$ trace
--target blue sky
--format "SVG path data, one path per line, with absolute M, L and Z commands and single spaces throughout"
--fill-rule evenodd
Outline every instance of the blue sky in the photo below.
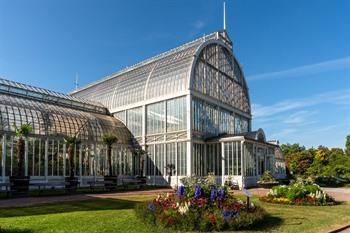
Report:
M 254 117 L 253 128 L 263 128 L 268 138 L 275 138 L 283 142 L 298 142 L 304 145 L 316 147 L 321 144 L 332 147 L 344 147 L 345 137 L 350 131 L 350 0 L 227 0 L 227 23 L 228 31 L 234 43 L 234 52 L 243 66 L 249 87 Z M 132 1 L 92 0 L 34 0 L 28 1 L 0 0 L 0 76 L 9 79 L 67 93 L 74 88 L 75 74 L 79 74 L 80 84 L 83 85 L 130 65 L 191 40 L 222 28 L 222 0 L 138 0 Z

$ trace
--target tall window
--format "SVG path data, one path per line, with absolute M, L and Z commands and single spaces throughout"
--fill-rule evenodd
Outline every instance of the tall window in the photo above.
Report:
M 146 165 L 146 174 L 151 176 L 156 175 L 167 175 L 165 167 L 168 165 L 173 165 L 172 175 L 185 176 L 186 174 L 186 142 L 180 142 L 178 143 L 159 144 L 153 145 L 149 145 L 147 150 Z M 167 151 L 164 151 L 165 147 Z M 177 144 L 177 149 L 176 147 Z
M 213 173 L 216 175 L 221 175 L 222 173 L 222 169 L 221 171 L 222 166 L 221 153 L 221 144 L 217 143 L 218 144 L 208 144 L 206 147 L 207 151 L 206 156 L 206 175 L 209 173 Z
M 135 137 L 143 135 L 142 134 L 142 107 L 137 107 L 139 108 L 135 108 L 127 110 L 127 126 L 131 132 Z
M 242 117 L 238 117 L 235 122 L 235 114 L 231 112 L 208 103 L 202 100 L 193 98 L 192 102 L 193 122 L 193 130 L 201 132 L 206 136 L 213 136 L 224 133 L 231 134 L 237 133 L 248 132 L 248 120 Z
M 225 142 L 224 145 L 224 150 L 225 168 L 225 175 L 241 175 L 241 142 Z
M 244 168 L 245 174 L 243 175 L 250 176 L 255 176 L 256 172 L 255 160 L 255 156 L 253 150 L 253 144 L 251 143 L 245 143 L 244 146 L 244 150 L 245 166 L 245 170 Z
M 166 175 L 168 175 L 171 171 L 171 175 L 175 175 L 176 161 L 176 144 L 174 143 L 169 143 L 167 144 L 166 145 L 166 167 L 167 167 L 166 171 Z
M 187 165 L 186 163 L 187 147 L 187 143 L 185 142 L 180 142 L 178 143 L 177 144 L 177 170 L 176 172 L 178 176 L 184 176 L 188 175 L 186 174 L 187 170 L 186 169 Z
M 205 172 L 204 165 L 205 165 L 204 156 L 205 145 L 203 144 L 194 144 L 193 146 L 192 165 L 192 171 L 195 175 L 199 176 L 203 176 Z
M 207 103 L 201 100 L 197 99 L 193 99 L 193 108 L 192 110 L 194 115 L 193 120 L 193 129 L 197 131 L 205 133 L 207 135 L 214 135 L 218 134 L 219 128 L 219 112 L 216 106 Z
M 244 133 L 249 131 L 249 120 L 245 118 L 238 115 L 236 115 L 235 118 L 235 132 L 238 133 Z
M 147 106 L 147 133 L 148 135 L 153 134 L 162 133 L 164 132 L 165 124 L 165 102 L 161 102 L 153 104 Z
M 184 97 L 179 97 L 181 98 L 172 99 L 167 101 L 167 132 L 178 131 L 187 129 L 186 128 L 186 98 Z

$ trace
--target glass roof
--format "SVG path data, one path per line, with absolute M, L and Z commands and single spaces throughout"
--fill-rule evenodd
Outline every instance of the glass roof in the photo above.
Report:
M 191 75 L 194 56 L 203 43 L 207 41 L 219 41 L 224 44 L 230 49 L 232 49 L 232 43 L 224 30 L 219 32 L 215 32 L 156 56 L 112 74 L 102 79 L 76 90 L 71 93 L 74 96 L 97 101 L 104 105 L 111 111 L 119 107 L 162 96 L 174 94 L 190 89 L 189 84 L 189 80 Z
M 72 108 L 99 113 L 103 113 L 104 114 L 108 112 L 108 111 L 104 106 L 97 102 L 89 101 L 79 98 L 53 91 L 28 85 L 0 78 L 0 93 L 15 95 L 38 100 L 56 104 L 54 105 L 59 105 Z
M 80 110 L 57 105 L 51 102 L 41 101 L 16 95 L 0 93 L 0 132 L 14 133 L 14 124 L 18 126 L 29 123 L 33 126 L 32 136 L 47 138 L 56 138 L 61 139 L 66 136 L 76 136 L 83 141 L 92 143 L 101 142 L 103 135 L 108 133 L 112 133 L 116 135 L 120 143 L 125 144 L 129 144 L 131 141 L 131 135 L 129 131 L 122 122 L 109 115 Z

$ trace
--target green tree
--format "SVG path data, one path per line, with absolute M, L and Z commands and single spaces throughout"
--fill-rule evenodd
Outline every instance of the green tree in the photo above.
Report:
M 282 144 L 281 147 L 282 152 L 285 157 L 286 161 L 286 171 L 288 176 L 293 176 L 295 173 L 295 169 L 294 171 L 296 164 L 295 160 L 296 158 L 297 154 L 305 150 L 305 147 L 300 145 L 296 143 L 295 144 L 291 144 L 287 143 L 289 144 Z M 291 164 L 294 167 L 292 168 L 291 169 Z
M 281 145 L 281 149 L 282 151 L 285 156 L 299 152 L 303 151 L 304 149 L 305 151 L 305 147 L 300 145 L 301 144 L 295 143 L 296 144 L 291 144 L 287 143 L 289 144 L 283 144 Z
M 300 176 L 305 176 L 307 171 L 311 166 L 314 160 L 314 156 L 312 152 L 312 150 L 303 150 L 303 151 L 295 153 L 288 155 L 289 167 L 290 171 L 295 175 Z
M 346 138 L 345 153 L 346 155 L 350 156 L 350 136 L 349 134 Z
M 319 160 L 321 163 L 325 165 L 328 164 L 330 157 L 330 151 L 327 147 L 321 146 L 319 146 L 317 150 L 316 148 L 315 155 L 315 159 Z
M 109 175 L 112 176 L 113 176 L 112 161 L 112 145 L 116 143 L 117 143 L 118 139 L 115 135 L 111 134 L 105 134 L 103 137 L 103 142 L 106 146 L 107 144 L 107 153 L 108 159 L 109 171 Z
M 24 176 L 24 162 L 25 146 L 25 142 L 24 138 L 27 138 L 31 131 L 32 131 L 32 127 L 31 124 L 23 124 L 19 127 L 18 127 L 14 124 L 13 126 L 15 130 L 15 134 L 18 139 L 16 146 L 17 151 L 16 152 L 18 167 L 17 175 L 20 176 Z

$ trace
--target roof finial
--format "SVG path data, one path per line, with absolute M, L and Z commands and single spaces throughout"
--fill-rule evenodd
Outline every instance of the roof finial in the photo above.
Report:
M 224 0 L 223 5 L 223 28 L 226 32 L 226 3 Z
M 76 71 L 75 84 L 75 88 L 77 91 L 79 84 L 78 85 L 79 78 L 78 74 Z

